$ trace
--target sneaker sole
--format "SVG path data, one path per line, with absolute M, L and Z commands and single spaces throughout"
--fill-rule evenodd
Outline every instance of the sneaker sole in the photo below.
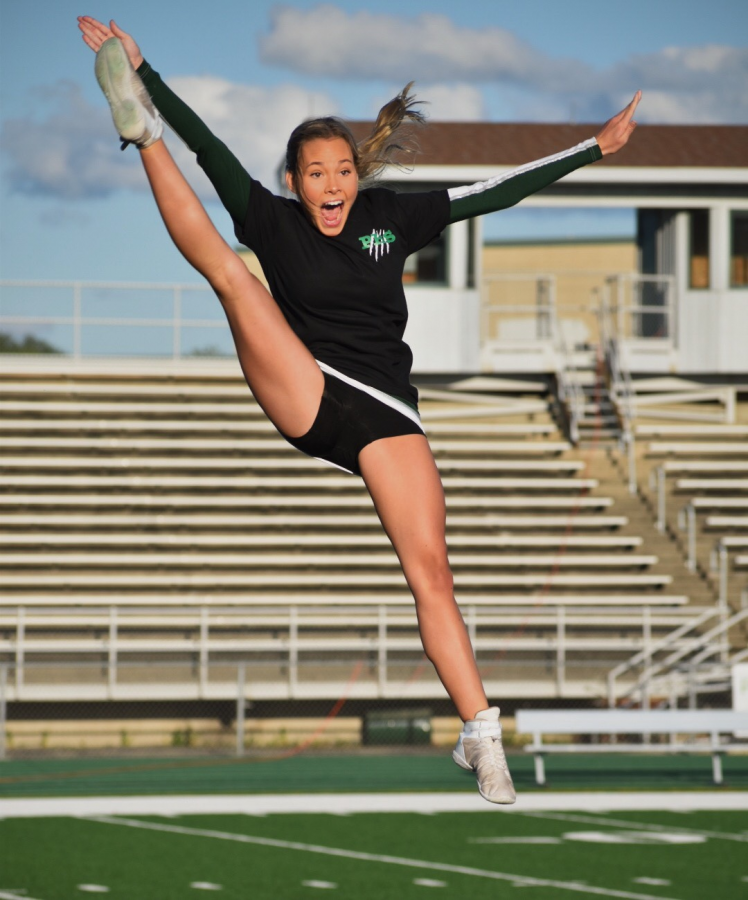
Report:
M 464 756 L 455 749 L 452 754 L 452 758 L 455 763 L 460 767 L 465 770 L 470 771 L 474 771 L 472 766 L 467 762 Z
M 485 801 L 498 805 L 513 805 L 516 801 L 516 794 L 512 796 L 502 795 L 499 797 L 494 798 L 483 792 L 479 786 L 479 793 Z
M 146 126 L 139 103 L 132 90 L 130 65 L 123 47 L 118 39 L 110 39 L 103 43 L 96 56 L 95 69 L 96 78 L 109 103 L 116 130 L 122 138 L 129 141 L 137 141 L 143 136 Z

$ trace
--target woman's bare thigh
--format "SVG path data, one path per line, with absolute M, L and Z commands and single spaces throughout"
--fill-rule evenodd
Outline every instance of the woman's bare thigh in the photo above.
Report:
M 247 270 L 243 262 L 235 256 L 237 265 L 231 275 L 227 287 L 217 291 L 225 311 L 232 333 L 238 358 L 248 384 L 258 402 L 276 427 L 290 437 L 299 437 L 310 429 L 317 415 L 324 387 L 324 376 L 312 355 L 290 327 L 277 304 L 263 284 Z

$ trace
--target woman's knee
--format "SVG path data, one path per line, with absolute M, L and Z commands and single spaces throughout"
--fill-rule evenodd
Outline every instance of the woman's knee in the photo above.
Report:
M 220 257 L 210 275 L 209 280 L 211 285 L 224 305 L 245 302 L 254 292 L 265 291 L 264 286 L 249 270 L 237 254 L 232 251 Z
M 446 597 L 452 599 L 454 591 L 454 578 L 445 552 L 443 553 L 423 553 L 416 559 L 407 560 L 404 566 L 406 576 L 411 589 L 418 600 L 423 599 L 424 603 Z

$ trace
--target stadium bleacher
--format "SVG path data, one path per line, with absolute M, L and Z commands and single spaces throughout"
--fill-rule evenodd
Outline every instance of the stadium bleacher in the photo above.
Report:
M 423 660 L 413 605 L 398 565 L 360 480 L 298 454 L 278 437 L 239 379 L 211 372 L 98 374 L 8 375 L 0 379 L 0 568 L 4 588 L 0 603 L 0 658 L 9 668 L 8 697 L 18 701 L 135 699 L 163 704 L 177 699 L 236 698 L 238 665 L 246 665 L 250 696 L 270 700 L 335 700 L 347 689 L 353 698 L 441 699 L 443 690 Z M 529 398 L 513 394 L 511 405 L 445 389 L 423 391 L 422 413 L 446 490 L 449 539 L 456 591 L 491 696 L 586 699 L 604 692 L 607 672 L 695 617 L 715 599 L 707 584 L 687 571 L 672 540 L 658 534 L 638 499 L 629 496 L 607 450 L 575 450 L 558 430 L 551 397 L 534 387 Z M 364 662 L 352 686 L 351 668 Z

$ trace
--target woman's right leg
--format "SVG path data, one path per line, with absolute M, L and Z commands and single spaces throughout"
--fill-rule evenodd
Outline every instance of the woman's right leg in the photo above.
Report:
M 191 265 L 206 278 L 222 303 L 232 332 L 239 360 L 250 388 L 258 402 L 278 429 L 290 437 L 299 437 L 310 429 L 318 411 L 324 385 L 324 377 L 312 355 L 291 329 L 277 304 L 262 283 L 251 274 L 243 262 L 222 238 L 171 156 L 163 140 L 159 141 L 140 151 L 142 162 L 163 220 L 176 246 Z

